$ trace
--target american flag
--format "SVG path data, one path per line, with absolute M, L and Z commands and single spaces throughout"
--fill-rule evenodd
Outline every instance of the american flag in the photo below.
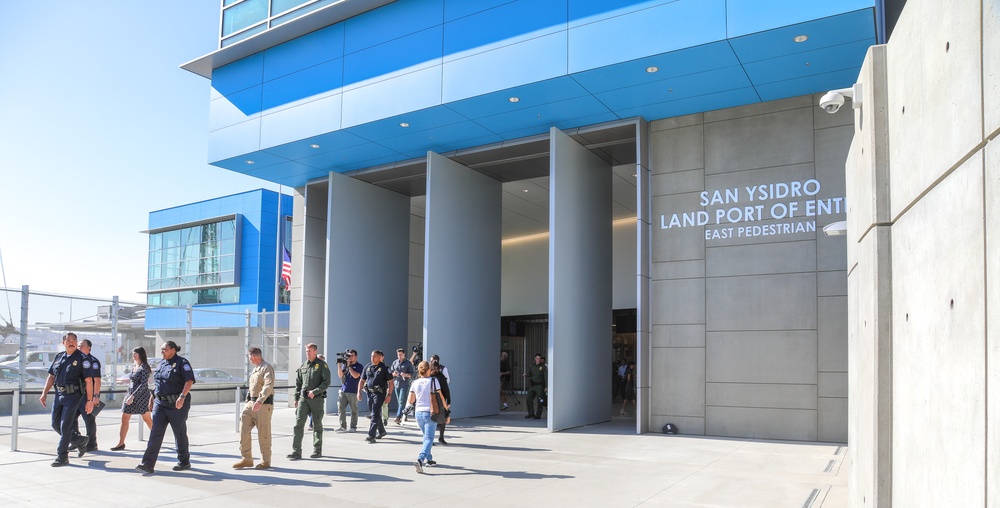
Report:
M 292 266 L 291 261 L 290 254 L 287 248 L 283 248 L 283 259 L 281 277 L 284 282 L 286 288 L 291 286 L 291 272 Z

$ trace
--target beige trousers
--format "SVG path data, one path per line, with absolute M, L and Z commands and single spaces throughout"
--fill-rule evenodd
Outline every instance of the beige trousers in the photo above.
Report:
M 257 429 L 259 446 L 263 463 L 271 464 L 271 422 L 274 404 L 262 404 L 259 411 L 255 412 L 252 410 L 255 402 L 247 401 L 241 415 L 240 444 L 240 450 L 242 458 L 252 461 L 251 431 L 255 426 Z

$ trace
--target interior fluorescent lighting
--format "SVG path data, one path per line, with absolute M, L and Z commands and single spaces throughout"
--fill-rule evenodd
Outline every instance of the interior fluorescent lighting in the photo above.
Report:
M 800 43 L 804 42 L 808 40 L 808 36 L 803 34 L 804 35 L 799 35 L 795 37 L 794 37 L 793 41 L 796 43 Z

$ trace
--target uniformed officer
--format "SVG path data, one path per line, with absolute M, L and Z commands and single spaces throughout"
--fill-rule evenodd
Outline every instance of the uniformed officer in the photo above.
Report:
M 302 458 L 301 452 L 304 429 L 308 415 L 312 415 L 314 428 L 313 433 L 313 445 L 314 451 L 310 458 L 318 458 L 322 456 L 322 439 L 323 427 L 322 418 L 325 413 L 324 400 L 332 377 L 327 363 L 317 357 L 317 344 L 311 343 L 306 346 L 307 361 L 297 370 L 295 395 L 296 421 L 293 433 L 292 453 L 286 456 L 290 459 L 297 460 Z
M 242 460 L 232 466 L 237 469 L 252 467 L 256 469 L 266 469 L 270 467 L 271 453 L 271 422 L 273 410 L 273 394 L 275 375 L 273 366 L 263 360 L 261 348 L 253 347 L 248 351 L 249 362 L 255 366 L 249 377 L 247 400 L 241 415 L 240 448 Z M 254 466 L 251 448 L 251 429 L 256 426 L 262 462 Z
M 540 419 L 543 407 L 539 400 L 547 393 L 547 368 L 544 363 L 542 355 L 536 353 L 535 358 L 535 364 L 530 370 L 528 374 L 529 378 L 529 386 L 526 397 L 527 414 L 524 419 Z M 538 406 L 537 414 L 534 410 L 536 403 Z
M 161 348 L 162 360 L 154 374 L 155 393 L 150 399 L 149 406 L 152 411 L 152 420 L 153 424 L 141 464 L 135 470 L 148 474 L 153 474 L 167 425 L 171 427 L 175 440 L 178 462 L 172 469 L 176 471 L 191 469 L 188 435 L 186 423 L 191 404 L 189 393 L 192 386 L 195 382 L 195 376 L 188 360 L 178 355 L 180 347 L 172 341 L 166 341 Z
M 56 389 L 56 399 L 52 409 L 52 427 L 61 436 L 57 448 L 57 459 L 50 465 L 57 467 L 68 465 L 68 454 L 74 424 L 81 410 L 89 414 L 93 408 L 93 386 L 91 378 L 86 377 L 84 365 L 85 355 L 77 348 L 77 335 L 71 332 L 63 336 L 62 341 L 65 351 L 56 355 L 49 369 L 45 385 L 39 400 L 42 406 L 46 406 L 47 393 L 54 385 Z M 80 437 L 73 443 L 81 450 L 80 457 L 86 452 L 87 441 L 86 437 Z
M 371 444 L 375 443 L 377 438 L 382 438 L 387 434 L 385 430 L 382 415 L 382 405 L 388 403 L 391 398 L 393 389 L 393 379 L 388 367 L 383 362 L 384 354 L 379 350 L 374 350 L 371 354 L 371 362 L 367 364 L 362 374 L 358 395 L 360 400 L 361 389 L 367 393 L 371 419 L 370 427 L 366 441 Z
M 92 343 L 89 339 L 84 339 L 79 342 L 79 349 L 85 356 L 83 364 L 87 376 L 92 380 L 93 388 L 93 396 L 92 398 L 95 410 L 99 408 L 100 398 L 102 368 L 101 363 L 98 358 L 91 354 L 92 348 Z M 81 412 L 81 416 L 84 422 L 88 440 L 85 449 L 78 450 L 78 456 L 82 457 L 85 452 L 97 451 L 97 435 L 96 414 L 93 412 L 89 414 L 85 412 Z M 74 432 L 73 436 L 75 441 L 80 441 L 78 427 L 76 421 L 74 421 Z M 75 448 L 71 444 L 70 449 Z

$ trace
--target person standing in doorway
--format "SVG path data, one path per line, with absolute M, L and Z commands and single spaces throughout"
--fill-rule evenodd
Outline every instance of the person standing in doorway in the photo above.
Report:
M 626 376 L 624 380 L 623 398 L 623 402 L 620 415 L 627 416 L 626 408 L 629 402 L 631 402 L 634 410 L 638 408 L 636 407 L 637 389 L 636 366 L 635 362 L 630 362 L 626 371 Z
M 311 343 L 306 345 L 306 353 L 307 359 L 298 370 L 296 375 L 295 412 L 296 421 L 293 432 L 292 452 L 286 457 L 293 460 L 302 459 L 302 442 L 306 423 L 308 415 L 312 415 L 314 424 L 313 437 L 313 454 L 309 457 L 318 458 L 322 456 L 323 439 L 322 441 L 323 428 L 322 419 L 325 412 L 324 402 L 330 382 L 330 371 L 327 363 L 317 357 L 317 344 Z
M 240 469 L 251 466 L 257 469 L 266 469 L 270 467 L 271 453 L 271 422 L 273 411 L 273 394 L 275 375 L 273 366 L 263 360 L 261 348 L 253 347 L 248 350 L 249 361 L 254 367 L 249 377 L 248 386 L 248 396 L 241 415 L 240 445 L 241 461 L 234 464 L 233 468 Z M 254 466 L 252 455 L 252 443 L 251 432 L 253 427 L 257 427 L 258 439 L 261 455 L 261 463 Z
M 512 369 L 508 354 L 505 350 L 504 352 L 501 352 L 500 361 L 500 379 L 501 383 L 500 390 L 500 399 L 502 403 L 502 411 L 510 410 L 507 401 L 507 394 L 512 391 L 511 387 Z M 519 403 L 516 398 L 514 398 L 515 406 Z M 512 398 L 514 397 L 512 393 Z
M 358 396 L 360 401 L 360 390 L 363 389 L 367 392 L 371 421 L 366 441 L 371 444 L 384 437 L 386 433 L 381 415 L 382 405 L 388 402 L 391 397 L 393 386 L 393 381 L 388 368 L 383 362 L 384 356 L 380 350 L 374 350 L 371 354 L 371 362 L 365 366 L 361 379 L 362 383 L 359 386 Z
M 120 451 L 125 449 L 125 440 L 128 430 L 131 416 L 138 413 L 149 429 L 153 428 L 149 408 L 149 402 L 151 395 L 148 386 L 148 381 L 152 370 L 149 364 L 146 352 L 143 347 L 137 347 L 132 350 L 133 364 L 128 375 L 130 383 L 123 400 L 122 415 L 120 430 L 120 439 L 118 444 L 110 449 L 114 451 Z
M 540 419 L 543 409 L 541 401 L 547 394 L 547 368 L 544 363 L 543 358 L 541 354 L 535 354 L 535 364 L 530 370 L 528 374 L 529 386 L 526 397 L 527 414 L 524 419 Z M 538 409 L 536 414 L 534 408 L 538 404 Z
M 55 468 L 69 465 L 68 454 L 74 424 L 80 411 L 91 413 L 93 408 L 93 389 L 92 380 L 86 376 L 84 365 L 84 356 L 77 346 L 77 335 L 71 332 L 64 335 L 62 339 L 64 351 L 56 355 L 49 369 L 45 385 L 39 398 L 41 405 L 45 408 L 48 391 L 54 386 L 56 390 L 55 402 L 52 408 L 51 426 L 61 436 L 57 448 L 57 459 L 50 465 Z M 79 449 L 86 451 L 87 441 L 81 437 L 75 443 Z
M 191 366 L 187 359 L 179 356 L 180 348 L 174 341 L 168 341 L 160 348 L 162 360 L 154 374 L 155 395 L 150 399 L 149 408 L 152 412 L 153 425 L 144 455 L 136 470 L 148 474 L 153 474 L 167 426 L 171 427 L 175 440 L 178 462 L 172 469 L 176 471 L 183 471 L 191 468 L 188 436 L 186 424 L 191 404 L 189 392 L 196 380 Z
M 405 350 L 401 348 L 396 350 L 398 359 L 394 361 L 391 367 L 391 372 L 393 376 L 394 386 L 394 391 L 396 398 L 397 407 L 395 423 L 400 426 L 405 417 L 405 409 L 403 401 L 408 397 L 410 383 L 414 376 L 415 372 L 413 364 L 406 357 Z

